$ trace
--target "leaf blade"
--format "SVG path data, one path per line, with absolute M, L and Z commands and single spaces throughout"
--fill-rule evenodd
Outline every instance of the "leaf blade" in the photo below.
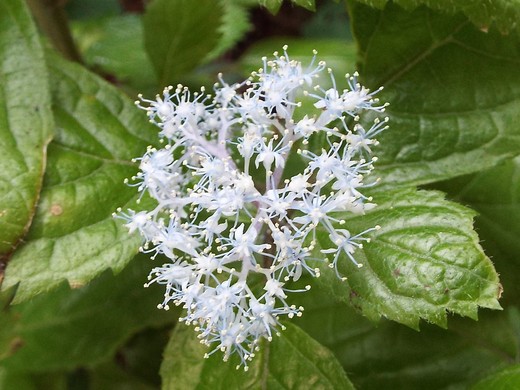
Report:
M 28 229 L 32 220 L 42 183 L 46 160 L 46 148 L 52 136 L 53 121 L 50 106 L 50 97 L 47 74 L 43 62 L 43 50 L 35 27 L 23 1 L 3 2 L 0 6 L 0 50 L 2 54 L 0 65 L 0 136 L 2 140 L 0 151 L 2 158 L 0 162 L 0 237 L 0 258 L 6 262 Z M 38 91 L 37 100 L 27 98 Z
M 81 289 L 72 290 L 63 283 L 55 290 L 47 294 L 42 294 L 30 301 L 10 307 L 18 318 L 14 331 L 18 334 L 21 346 L 9 357 L 1 362 L 4 367 L 17 371 L 43 372 L 70 369 L 83 365 L 94 365 L 112 358 L 117 348 L 139 330 L 148 327 L 164 326 L 175 321 L 175 313 L 166 313 L 155 308 L 156 295 L 160 293 L 160 288 L 153 287 L 152 290 L 142 288 L 149 262 L 142 256 L 137 256 L 118 276 L 107 271 Z
M 325 389 L 353 389 L 352 385 L 337 361 L 330 352 L 297 327 L 287 323 L 287 329 L 283 331 L 279 337 L 275 337 L 271 343 L 263 342 L 260 350 L 249 365 L 249 371 L 235 370 L 235 362 L 233 358 L 228 362 L 222 362 L 222 358 L 217 352 L 208 359 L 202 359 L 206 348 L 201 345 L 192 329 L 182 325 L 176 328 L 168 345 L 165 352 L 165 359 L 161 368 L 164 389 L 172 389 L 181 387 L 185 389 L 225 389 L 229 388 L 242 389 L 255 388 L 283 389 L 287 388 L 310 389 L 316 388 Z M 179 347 L 187 353 L 181 355 L 174 353 Z
M 483 312 L 478 322 L 467 318 L 450 317 L 448 329 L 443 329 L 431 324 L 425 324 L 418 332 L 394 322 L 382 319 L 377 325 L 370 322 L 349 305 L 336 299 L 323 289 L 317 287 L 312 289 L 311 293 L 299 295 L 296 303 L 305 306 L 304 316 L 296 321 L 307 333 L 332 351 L 343 366 L 356 387 L 369 389 L 392 388 L 411 390 L 422 388 L 426 389 L 467 388 L 477 379 L 514 362 L 518 355 L 518 321 L 512 314 L 518 311 L 510 307 L 501 312 Z
M 520 293 L 517 277 L 519 267 L 518 254 L 520 247 L 518 240 L 520 233 L 520 159 L 518 157 L 483 172 L 454 179 L 434 185 L 439 189 L 445 191 L 452 198 L 461 203 L 466 204 L 477 212 L 476 225 L 484 247 L 486 251 L 493 259 L 500 274 L 504 288 L 504 298 L 507 302 L 516 303 L 516 298 Z
M 221 38 L 218 43 L 208 54 L 205 59 L 206 61 L 215 59 L 230 49 L 244 37 L 253 27 L 249 15 L 249 9 L 253 7 L 253 2 L 250 0 L 241 1 L 231 0 L 220 0 L 223 13 L 222 18 L 222 22 L 219 28 L 221 34 Z
M 408 10 L 413 10 L 418 7 L 425 5 L 433 9 L 451 14 L 462 12 L 478 27 L 484 30 L 488 30 L 491 26 L 496 27 L 503 33 L 514 31 L 519 29 L 520 13 L 520 9 L 514 1 L 500 0 L 496 0 L 492 2 L 486 2 L 478 0 L 438 0 L 434 1 L 430 0 L 394 0 L 393 2 Z M 368 5 L 382 9 L 389 0 L 356 0 Z
M 341 282 L 334 273 L 324 267 L 324 284 L 338 298 L 355 306 L 371 319 L 376 320 L 383 316 L 417 329 L 421 318 L 444 327 L 447 323 L 446 310 L 476 319 L 478 306 L 499 309 L 498 301 L 501 291 L 498 276 L 491 261 L 484 253 L 478 242 L 478 237 L 473 229 L 473 212 L 467 208 L 445 200 L 441 193 L 426 191 L 402 190 L 375 199 L 378 206 L 366 215 L 346 218 L 346 225 L 353 235 L 380 224 L 381 228 L 372 233 L 371 240 L 353 255 L 364 267 L 359 269 L 345 257 L 339 264 L 339 273 L 349 278 L 346 283 Z M 327 239 L 320 235 L 320 246 L 327 248 Z
M 40 203 L 26 243 L 16 251 L 6 273 L 3 289 L 19 284 L 14 302 L 18 303 L 58 286 L 62 280 L 67 280 L 71 286 L 80 287 L 107 268 L 119 271 L 134 257 L 140 244 L 140 238 L 129 234 L 123 226 L 112 218 L 112 213 L 117 207 L 134 202 L 137 197 L 134 190 L 124 185 L 122 180 L 135 174 L 137 169 L 129 160 L 142 153 L 155 137 L 156 132 L 130 101 L 122 93 L 82 68 L 54 56 L 49 59 L 56 121 L 56 136 L 49 148 L 49 169 L 46 175 Z
M 105 72 L 116 77 L 118 84 L 123 83 L 126 87 L 144 94 L 153 94 L 157 84 L 156 76 L 152 65 L 144 49 L 143 29 L 141 17 L 135 14 L 108 16 L 101 19 L 77 20 L 72 21 L 72 28 L 75 40 L 85 61 L 91 69 L 101 69 Z
M 520 140 L 518 129 L 520 66 L 520 40 L 514 36 L 504 37 L 495 32 L 485 33 L 477 30 L 461 16 L 448 17 L 422 7 L 409 14 L 396 5 L 388 4 L 383 11 L 376 11 L 357 3 L 351 5 L 354 33 L 360 45 L 360 73 L 366 79 L 365 83 L 372 88 L 385 87 L 380 99 L 391 103 L 387 110 L 391 127 L 379 137 L 381 144 L 375 153 L 379 157 L 378 172 L 382 179 L 382 189 L 397 185 L 407 186 L 429 183 L 485 169 L 520 153 Z
M 157 73 L 160 85 L 166 86 L 170 83 L 177 83 L 180 77 L 189 72 L 203 61 L 206 56 L 217 44 L 222 15 L 222 10 L 218 1 L 208 0 L 203 0 L 195 2 L 187 0 L 154 0 L 147 8 L 143 17 L 144 37 L 144 44 Z

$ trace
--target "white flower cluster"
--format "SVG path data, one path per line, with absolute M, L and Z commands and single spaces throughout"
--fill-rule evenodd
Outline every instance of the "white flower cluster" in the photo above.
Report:
M 367 239 L 366 232 L 352 236 L 338 216 L 347 213 L 359 214 L 375 206 L 361 192 L 364 176 L 371 172 L 375 158 L 370 156 L 375 136 L 387 127 L 388 118 L 375 120 L 367 130 L 359 122 L 359 113 L 368 110 L 383 112 L 385 108 L 370 91 L 357 83 L 357 74 L 347 75 L 348 89 L 337 91 L 334 77 L 323 61 L 316 64 L 316 52 L 309 67 L 290 59 L 284 46 L 284 54 L 274 53 L 274 60 L 263 59 L 263 67 L 242 83 L 229 85 L 222 80 L 214 86 L 214 97 L 204 92 L 192 93 L 184 86 L 168 87 L 155 101 L 142 98 L 136 104 L 147 111 L 149 119 L 160 128 L 160 136 L 165 145 L 163 149 L 149 148 L 140 161 L 140 172 L 131 179 L 140 192 L 148 192 L 159 204 L 152 211 L 118 213 L 130 231 L 138 231 L 145 240 L 141 252 L 165 255 L 170 262 L 152 270 L 147 284 L 156 283 L 165 285 L 164 301 L 158 307 L 168 310 L 170 303 L 185 308 L 184 323 L 195 325 L 202 343 L 215 347 L 207 356 L 218 350 L 224 351 L 224 361 L 235 352 L 246 369 L 262 337 L 270 340 L 281 326 L 280 316 L 301 316 L 303 308 L 288 304 L 286 282 L 299 279 L 304 271 L 318 277 L 320 272 L 309 264 L 316 242 L 316 230 L 321 229 L 328 234 L 330 248 L 320 250 L 324 254 L 331 254 L 330 267 L 335 268 L 342 253 L 359 266 L 352 254 Z M 333 87 L 326 90 L 313 83 L 323 70 L 329 72 Z M 321 151 L 307 149 L 311 139 L 324 139 Z M 302 100 L 311 101 L 310 108 L 302 108 Z

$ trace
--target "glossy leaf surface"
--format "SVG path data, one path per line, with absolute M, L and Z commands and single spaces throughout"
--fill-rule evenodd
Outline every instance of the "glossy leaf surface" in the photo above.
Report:
M 52 134 L 53 124 L 51 109 L 51 98 L 48 89 L 48 76 L 45 68 L 41 43 L 24 1 L 23 0 L 1 2 L 0 7 L 0 137 L 0 198 L 0 261 L 7 262 L 13 251 L 25 234 L 29 227 L 34 214 L 41 188 L 46 161 L 46 150 Z M 0 269 L 0 282 L 3 273 Z
M 382 146 L 374 153 L 379 157 L 377 173 L 382 179 L 382 189 L 398 185 L 417 185 L 441 180 L 482 170 L 520 153 L 520 39 L 514 35 L 503 37 L 497 31 L 481 32 L 460 15 L 450 17 L 423 7 L 410 13 L 395 5 L 389 3 L 382 12 L 354 2 L 351 7 L 353 32 L 359 44 L 359 72 L 367 85 L 373 89 L 383 86 L 384 90 L 380 95 L 381 101 L 390 103 L 387 112 L 392 126 L 379 137 Z
M 119 207 L 138 198 L 135 189 L 124 185 L 122 181 L 136 173 L 136 166 L 130 161 L 133 157 L 141 155 L 156 136 L 155 130 L 147 123 L 145 115 L 137 110 L 125 95 L 82 68 L 55 57 L 50 57 L 51 81 L 55 118 L 57 127 L 55 139 L 49 147 L 49 162 L 38 210 L 25 244 L 17 250 L 7 270 L 3 288 L 8 288 L 19 283 L 15 303 L 56 287 L 65 279 L 73 287 L 81 286 L 106 269 L 121 270 L 137 252 L 141 238 L 127 234 L 128 230 L 111 215 Z
M 473 229 L 474 212 L 453 202 L 446 201 L 440 192 L 406 190 L 374 198 L 378 206 L 364 216 L 346 218 L 346 227 L 356 234 L 377 225 L 382 228 L 371 233 L 371 241 L 355 252 L 353 257 L 364 266 L 358 269 L 345 255 L 340 259 L 338 271 L 349 279 L 343 283 L 331 269 L 324 273 L 322 282 L 339 298 L 357 307 L 368 317 L 375 320 L 382 316 L 415 328 L 419 325 L 419 318 L 446 327 L 446 311 L 476 318 L 478 306 L 499 309 L 498 301 L 501 291 L 497 274 L 492 263 L 480 247 L 478 237 Z M 321 235 L 320 246 L 328 249 L 328 237 Z

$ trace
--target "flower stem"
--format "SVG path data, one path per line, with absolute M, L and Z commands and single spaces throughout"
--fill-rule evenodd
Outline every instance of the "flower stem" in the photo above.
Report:
M 73 40 L 69 26 L 68 19 L 63 7 L 67 0 L 27 0 L 30 9 L 40 28 L 43 32 L 50 40 L 56 49 L 66 58 L 79 63 L 83 62 L 80 54 Z

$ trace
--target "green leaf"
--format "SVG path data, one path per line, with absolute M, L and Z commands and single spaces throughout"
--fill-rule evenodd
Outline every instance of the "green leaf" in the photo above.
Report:
M 314 340 L 296 326 L 288 324 L 286 330 L 282 331 L 280 337 L 275 337 L 271 343 L 263 342 L 260 349 L 249 366 L 249 371 L 235 370 L 236 360 L 232 358 L 230 362 L 222 362 L 222 355 L 218 352 L 203 360 L 204 353 L 208 351 L 200 342 L 193 329 L 181 324 L 175 330 L 165 351 L 161 374 L 163 381 L 163 389 L 228 389 L 346 389 L 354 389 L 340 365 L 329 351 Z
M 36 29 L 25 5 L 25 0 L 0 2 L 0 136 L 1 140 L 0 149 L 0 264 L 7 261 L 31 224 L 42 183 L 46 160 L 46 147 L 51 138 L 53 123 L 50 107 L 51 103 L 47 75 L 43 58 L 43 52 Z M 0 265 L 0 283 L 3 273 Z
M 115 76 L 118 82 L 130 87 L 144 94 L 148 91 L 155 92 L 157 82 L 153 67 L 144 49 L 143 30 L 140 16 L 134 15 L 118 15 L 112 17 L 83 21 L 77 21 L 72 24 L 75 40 L 82 54 L 85 61 L 90 67 L 101 70 Z
M 370 88 L 386 87 L 380 95 L 382 101 L 390 102 L 387 112 L 390 119 L 390 128 L 379 137 L 381 145 L 376 154 L 379 158 L 376 174 L 382 177 L 382 189 L 397 185 L 423 184 L 479 171 L 520 153 L 520 38 L 513 36 L 503 36 L 493 31 L 486 33 L 478 30 L 460 15 L 451 17 L 421 7 L 410 14 L 394 4 L 388 4 L 383 11 L 377 11 L 353 2 L 351 9 L 354 33 L 360 47 L 360 73 Z
M 53 289 L 66 279 L 73 288 L 83 285 L 107 268 L 119 271 L 128 263 L 137 252 L 141 239 L 129 232 L 111 216 L 118 206 L 133 203 L 137 196 L 136 190 L 123 184 L 123 180 L 134 175 L 137 169 L 130 159 L 142 155 L 149 144 L 156 136 L 156 132 L 143 115 L 122 93 L 84 69 L 53 56 L 50 60 L 51 82 L 55 117 L 57 126 L 55 139 L 49 147 L 49 162 L 38 210 L 25 244 L 16 251 L 7 269 L 3 289 L 19 284 L 15 302 L 20 302 L 40 293 Z
M 399 192 L 388 193 L 374 199 L 378 206 L 365 215 L 354 217 L 345 216 L 347 229 L 356 234 L 377 225 L 382 227 L 371 233 L 371 241 L 355 252 L 354 257 L 364 266 L 359 269 L 345 257 L 339 261 L 339 272 L 349 278 L 343 283 L 330 269 L 319 279 L 340 299 L 357 307 L 370 319 L 377 320 L 382 316 L 418 329 L 420 317 L 445 328 L 448 311 L 476 319 L 478 306 L 499 309 L 498 299 L 501 292 L 497 274 L 490 259 L 483 252 L 473 228 L 474 212 L 464 207 L 445 200 L 441 193 L 426 191 L 404 190 Z M 325 234 L 319 236 L 321 248 L 330 248 Z
M 520 28 L 520 3 L 516 0 L 494 0 L 490 1 L 474 0 L 393 0 L 393 3 L 400 5 L 408 10 L 412 10 L 422 5 L 425 5 L 435 10 L 447 12 L 453 14 L 460 12 L 464 13 L 469 19 L 481 29 L 486 30 L 491 26 L 496 26 L 501 32 L 506 33 Z M 374 7 L 382 8 L 390 1 L 386 0 L 356 0 Z
M 143 284 L 152 265 L 150 261 L 143 256 L 138 256 L 119 274 L 114 276 L 109 270 L 83 288 L 71 291 L 65 283 L 50 293 L 41 295 L 29 301 L 11 308 L 20 318 L 16 329 L 20 338 L 21 347 L 10 357 L 2 362 L 5 367 L 18 370 L 39 372 L 72 368 L 82 365 L 93 365 L 111 358 L 119 346 L 139 329 L 151 326 L 159 326 L 175 320 L 176 314 L 159 310 L 155 307 L 162 294 L 160 286 L 144 289 Z
M 518 358 L 518 344 L 520 335 L 517 331 L 519 323 L 517 318 L 511 314 L 518 311 L 512 308 L 499 312 L 483 312 L 478 321 L 457 317 L 449 318 L 449 328 L 445 330 L 430 324 L 425 324 L 419 332 L 390 321 L 383 320 L 376 326 L 361 316 L 353 308 L 329 295 L 323 289 L 315 288 L 305 294 L 294 294 L 294 303 L 305 307 L 304 315 L 294 322 L 315 339 L 331 350 L 342 364 L 357 389 L 389 389 L 412 390 L 466 389 L 480 377 L 511 363 Z
M 189 72 L 203 61 L 206 56 L 219 43 L 219 32 L 223 12 L 219 1 L 210 0 L 155 0 L 148 5 L 143 18 L 145 48 L 155 68 L 160 84 L 177 83 L 184 74 Z
M 447 192 L 449 196 L 461 203 L 466 204 L 478 212 L 476 219 L 476 225 L 484 247 L 495 263 L 497 269 L 501 275 L 502 282 L 504 286 L 504 300 L 516 303 L 520 294 L 520 287 L 518 283 L 518 277 L 520 270 L 520 262 L 518 256 L 520 252 L 520 243 L 518 239 L 520 235 L 520 157 L 508 161 L 487 171 L 454 179 L 447 182 L 435 184 L 440 189 Z
M 490 389 L 497 390 L 508 390 L 520 388 L 520 365 L 514 365 L 491 375 L 484 379 L 480 381 L 470 389 L 475 390 L 486 390 Z
M 211 60 L 216 58 L 230 49 L 239 41 L 243 38 L 245 34 L 251 30 L 252 25 L 249 19 L 249 9 L 252 4 L 252 0 L 219 0 L 223 10 L 222 23 L 218 30 L 221 34 L 221 38 L 218 43 L 210 52 L 207 56 L 205 60 Z
M 479 230 L 484 237 L 491 241 L 513 258 L 520 254 L 520 243 L 518 239 L 520 231 L 520 158 L 516 158 L 487 171 L 478 174 L 457 179 L 440 187 L 450 191 L 450 195 L 455 197 L 458 201 L 469 205 L 478 212 Z

